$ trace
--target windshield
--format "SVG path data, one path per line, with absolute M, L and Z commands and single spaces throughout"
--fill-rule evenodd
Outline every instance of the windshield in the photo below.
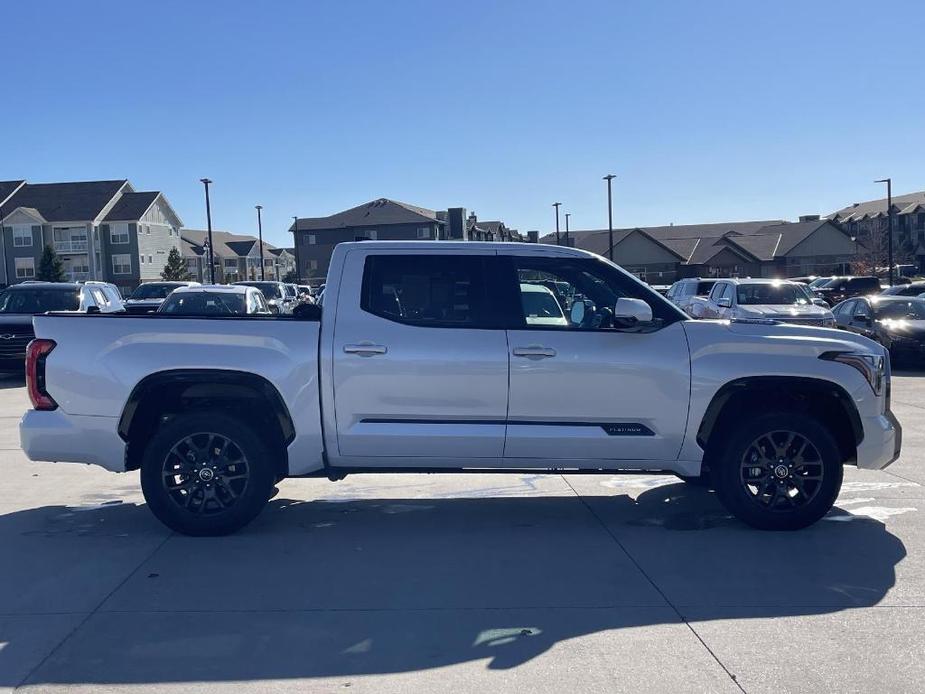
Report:
M 175 289 L 184 285 L 175 284 L 147 283 L 143 284 L 136 288 L 129 298 L 134 300 L 145 299 L 164 299 Z
M 278 299 L 282 297 L 279 284 L 272 282 L 249 282 L 245 283 L 239 283 L 255 287 L 261 291 L 268 300 L 273 299 Z
M 208 292 L 182 292 L 169 296 L 161 305 L 157 313 L 165 313 L 177 315 L 241 315 L 246 314 L 246 305 L 244 293 Z
M 890 301 L 877 304 L 874 308 L 875 315 L 877 319 L 890 319 L 925 320 L 925 300 L 916 298 L 905 301 Z
M 811 302 L 797 284 L 744 284 L 737 287 L 738 305 L 782 305 L 807 304 Z
M 808 284 L 809 288 L 818 288 L 824 286 L 830 282 L 834 279 L 830 277 L 819 277 Z
M 0 313 L 13 314 L 36 314 L 51 311 L 75 311 L 79 309 L 79 293 L 76 289 L 50 288 L 36 288 L 25 290 L 8 290 L 0 293 Z
M 831 277 L 826 279 L 818 285 L 813 285 L 817 288 L 824 288 L 833 287 L 842 283 L 846 279 L 841 277 Z

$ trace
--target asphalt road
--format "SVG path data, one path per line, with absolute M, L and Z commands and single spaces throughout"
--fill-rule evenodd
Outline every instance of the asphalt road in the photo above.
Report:
M 925 669 L 925 375 L 900 374 L 894 380 L 894 408 L 906 429 L 903 456 L 885 472 L 849 470 L 836 509 L 815 527 L 796 533 L 758 533 L 729 518 L 709 492 L 655 476 L 417 475 L 354 476 L 337 483 L 315 480 L 286 480 L 270 507 L 247 530 L 228 538 L 196 539 L 170 534 L 146 511 L 135 473 L 117 475 L 82 465 L 28 463 L 19 449 L 16 425 L 28 402 L 20 383 L 0 380 L 0 688 L 83 691 L 211 691 L 492 692 L 795 691 L 922 692 Z

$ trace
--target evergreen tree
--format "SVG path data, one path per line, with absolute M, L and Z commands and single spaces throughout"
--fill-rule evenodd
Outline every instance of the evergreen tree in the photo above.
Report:
M 41 256 L 39 267 L 36 277 L 37 280 L 52 282 L 61 282 L 65 281 L 64 267 L 62 261 L 51 245 L 46 245 Z
M 161 274 L 162 279 L 166 281 L 188 281 L 192 279 L 185 261 L 180 254 L 178 249 L 174 247 L 170 251 L 168 255 L 167 262 Z

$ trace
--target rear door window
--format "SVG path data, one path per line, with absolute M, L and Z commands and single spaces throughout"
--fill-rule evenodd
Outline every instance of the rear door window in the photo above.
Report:
M 485 328 L 500 327 L 500 321 L 495 317 L 488 300 L 485 266 L 486 256 L 454 255 L 371 255 L 365 261 L 361 302 L 362 310 L 392 321 L 423 327 Z

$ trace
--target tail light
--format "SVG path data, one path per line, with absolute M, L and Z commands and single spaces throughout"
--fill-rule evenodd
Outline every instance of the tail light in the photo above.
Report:
M 57 344 L 52 340 L 44 339 L 34 339 L 27 345 L 25 367 L 27 388 L 30 399 L 35 410 L 55 410 L 58 406 L 54 400 L 45 390 L 45 364 L 47 356 Z

